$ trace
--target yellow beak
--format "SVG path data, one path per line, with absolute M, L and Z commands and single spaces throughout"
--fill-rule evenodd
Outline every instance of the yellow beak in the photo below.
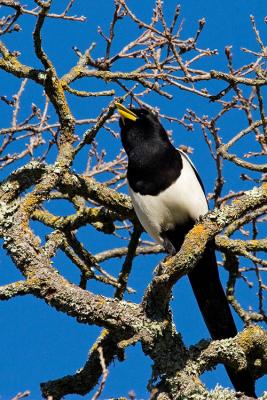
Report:
M 121 115 L 122 119 L 126 118 L 127 119 L 131 119 L 129 120 L 136 121 L 137 119 L 137 115 L 132 112 L 132 111 L 128 109 L 120 103 L 117 103 L 116 101 L 115 105 L 118 110 L 119 114 Z

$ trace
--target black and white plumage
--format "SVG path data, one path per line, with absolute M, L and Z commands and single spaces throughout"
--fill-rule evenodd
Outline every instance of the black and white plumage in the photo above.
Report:
M 206 214 L 208 210 L 207 202 L 201 185 L 191 164 L 186 155 L 179 151 L 173 154 L 177 159 L 177 164 L 180 166 L 169 185 L 166 189 L 164 181 L 157 181 L 158 187 L 163 189 L 155 195 L 148 194 L 144 195 L 139 191 L 135 191 L 135 185 L 131 186 L 131 180 L 135 180 L 131 176 L 131 168 L 129 165 L 129 193 L 132 199 L 135 211 L 141 223 L 147 232 L 159 243 L 164 245 L 164 239 L 166 244 L 166 233 L 173 231 L 180 225 L 184 226 L 189 223 L 196 220 L 202 215 Z M 192 197 L 192 187 L 195 194 Z M 181 168 L 181 173 L 177 176 L 179 172 Z
M 162 245 L 168 253 L 173 254 L 179 251 L 185 236 L 199 218 L 208 212 L 208 206 L 202 182 L 194 166 L 188 157 L 182 152 L 174 147 L 170 141 L 166 132 L 157 117 L 151 112 L 145 109 L 128 109 L 120 104 L 116 104 L 120 115 L 121 138 L 123 146 L 128 156 L 128 166 L 127 175 L 129 190 L 135 211 L 143 227 L 156 241 Z M 237 330 L 229 306 L 220 281 L 215 254 L 214 243 L 209 243 L 201 259 L 193 270 L 189 274 L 189 279 L 205 322 L 213 339 L 221 339 L 236 336 Z M 226 367 L 229 376 L 236 390 L 243 392 L 247 395 L 255 397 L 255 382 L 248 371 L 235 372 L 231 367 Z

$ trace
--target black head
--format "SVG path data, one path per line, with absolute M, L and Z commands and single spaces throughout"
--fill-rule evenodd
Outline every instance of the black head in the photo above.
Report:
M 144 108 L 126 108 L 120 104 L 116 105 L 121 116 L 119 122 L 121 130 L 121 137 L 122 143 L 127 153 L 128 153 L 133 149 L 143 146 L 153 146 L 157 144 L 157 146 L 161 143 L 170 143 L 168 136 L 166 132 L 160 122 L 157 116 L 151 111 Z

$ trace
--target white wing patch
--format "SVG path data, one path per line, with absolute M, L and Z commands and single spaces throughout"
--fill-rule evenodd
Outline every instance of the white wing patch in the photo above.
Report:
M 207 213 L 208 207 L 205 195 L 194 171 L 194 167 L 189 158 L 181 152 L 183 167 L 180 175 L 176 181 L 168 188 L 156 196 L 146 195 L 142 195 L 133 191 L 129 185 L 129 193 L 131 197 L 135 211 L 140 221 L 144 228 L 155 240 L 161 244 L 164 242 L 159 234 L 163 231 L 172 230 L 176 225 L 183 224 L 190 220 L 196 221 L 200 216 Z

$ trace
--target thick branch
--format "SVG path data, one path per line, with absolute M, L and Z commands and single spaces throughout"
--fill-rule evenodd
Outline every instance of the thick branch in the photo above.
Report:
M 151 283 L 147 291 L 144 300 L 149 305 L 151 301 L 164 309 L 166 304 L 162 299 L 168 300 L 170 293 L 172 287 L 180 277 L 188 273 L 196 264 L 203 253 L 208 241 L 212 239 L 228 225 L 248 212 L 264 205 L 267 200 L 267 186 L 265 183 L 263 186 L 247 192 L 237 200 L 235 200 L 232 204 L 221 209 L 216 209 L 212 212 L 206 215 L 200 223 L 196 224 L 192 230 L 187 235 L 181 249 L 176 256 L 170 258 L 159 266 L 157 274 Z M 161 299 L 159 302 L 157 299 Z

